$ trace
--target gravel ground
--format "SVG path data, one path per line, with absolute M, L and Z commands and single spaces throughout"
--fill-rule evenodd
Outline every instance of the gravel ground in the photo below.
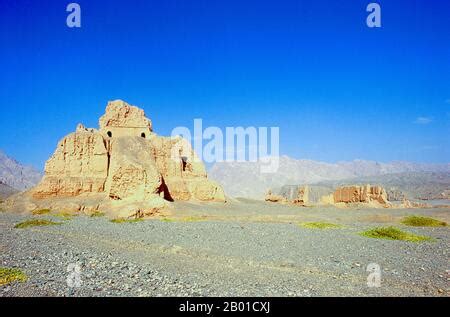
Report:
M 216 205 L 178 204 L 171 221 L 149 220 L 133 223 L 112 223 L 105 217 L 94 218 L 79 216 L 67 221 L 42 215 L 38 218 L 62 221 L 63 225 L 20 229 L 14 229 L 14 224 L 34 217 L 0 212 L 0 266 L 21 268 L 29 278 L 26 282 L 0 286 L 0 296 L 449 296 L 449 228 L 414 228 L 398 225 L 398 219 L 407 214 L 425 214 L 447 221 L 450 214 L 449 209 L 409 210 L 349 210 L 305 208 L 271 205 L 246 201 L 235 201 L 224 206 Z M 435 242 L 416 243 L 373 239 L 359 236 L 358 232 L 375 226 L 395 224 L 410 232 L 434 237 Z M 344 228 L 331 230 L 317 230 L 298 227 L 297 222 L 320 220 L 343 224 Z M 379 264 L 382 271 L 380 288 L 368 288 L 366 267 L 370 262 Z M 70 288 L 65 280 L 72 275 L 67 270 L 69 264 L 78 264 L 81 269 L 81 287 Z M 185 216 L 204 217 L 204 221 L 182 221 Z

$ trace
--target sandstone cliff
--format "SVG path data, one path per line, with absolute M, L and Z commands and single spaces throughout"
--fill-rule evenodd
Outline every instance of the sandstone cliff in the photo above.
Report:
M 208 180 L 204 165 L 197 157 L 188 142 L 180 138 L 160 137 L 153 132 L 151 121 L 145 117 L 144 111 L 121 100 L 108 103 L 105 114 L 99 120 L 100 130 L 88 129 L 79 124 L 75 132 L 65 137 L 58 143 L 56 151 L 46 164 L 45 175 L 40 183 L 29 192 L 34 205 L 45 205 L 66 197 L 90 199 L 95 203 L 90 207 L 76 202 L 77 209 L 94 208 L 116 208 L 131 214 L 142 215 L 154 213 L 156 209 L 167 207 L 167 202 L 175 200 L 225 201 L 224 192 L 218 184 Z
M 377 186 L 366 185 L 364 186 L 348 186 L 337 188 L 333 194 L 335 203 L 366 203 L 377 202 L 381 204 L 388 204 L 387 194 L 384 188 Z
M 377 186 L 372 186 L 368 184 L 363 186 L 356 185 L 339 187 L 335 188 L 323 186 L 309 185 L 297 186 L 299 185 L 286 185 L 274 191 L 269 191 L 265 198 L 266 201 L 275 202 L 289 203 L 302 206 L 327 205 L 335 205 L 343 207 L 347 205 L 365 204 L 368 207 L 390 207 L 386 191 L 383 187 Z

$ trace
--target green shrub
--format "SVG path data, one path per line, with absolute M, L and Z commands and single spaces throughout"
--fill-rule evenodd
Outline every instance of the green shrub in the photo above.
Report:
M 298 224 L 302 227 L 310 229 L 334 229 L 341 228 L 341 226 L 336 224 L 323 222 L 307 222 L 309 223 L 304 223 Z
M 40 226 L 41 226 L 60 225 L 61 223 L 50 221 L 48 220 L 39 219 L 35 220 L 28 220 L 17 224 L 13 227 L 16 228 L 21 229 L 29 227 Z
M 0 286 L 6 285 L 16 281 L 21 282 L 25 282 L 27 279 L 27 277 L 21 270 L 17 269 L 0 267 Z
M 144 220 L 141 218 L 132 219 L 122 218 L 118 218 L 110 220 L 110 222 L 115 223 L 134 223 L 139 222 Z
M 184 217 L 179 221 L 186 222 L 195 222 L 207 220 L 203 217 L 190 216 L 188 217 Z
M 160 221 L 167 222 L 175 222 L 176 220 L 172 218 L 168 218 L 164 217 L 166 218 L 161 218 Z
M 402 221 L 402 224 L 409 225 L 407 226 L 426 227 L 434 227 L 447 226 L 447 223 L 442 221 L 437 220 L 432 218 L 420 216 L 407 216 L 409 217 L 405 217 Z
M 93 212 L 90 216 L 91 217 L 101 217 L 105 216 L 105 213 L 98 211 Z
M 52 213 L 51 216 L 57 217 L 62 219 L 64 220 L 68 220 L 73 219 L 71 218 L 75 216 L 75 214 L 68 212 L 59 212 L 55 213 Z
M 36 210 L 31 213 L 34 215 L 41 215 L 48 214 L 52 211 L 49 209 L 38 209 L 40 210 Z
M 165 217 L 160 219 L 161 221 L 166 222 L 196 222 L 203 221 L 207 220 L 203 217 L 189 216 L 188 217 L 178 218 L 169 218 Z
M 434 239 L 424 236 L 417 235 L 407 232 L 401 230 L 395 227 L 379 227 L 368 230 L 360 233 L 360 235 L 371 238 L 381 239 L 396 240 L 400 240 L 413 242 L 430 241 Z

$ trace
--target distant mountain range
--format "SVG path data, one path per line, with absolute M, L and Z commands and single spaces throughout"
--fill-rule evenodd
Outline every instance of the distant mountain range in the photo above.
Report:
M 381 163 L 373 161 L 357 160 L 348 162 L 328 163 L 309 160 L 298 160 L 283 155 L 280 159 L 278 172 L 266 174 L 261 173 L 261 166 L 265 163 L 257 162 L 220 162 L 213 165 L 209 172 L 209 177 L 219 182 L 224 188 L 226 194 L 232 197 L 243 197 L 261 199 L 269 189 L 279 188 L 285 185 L 299 185 L 325 183 L 329 184 L 342 182 L 349 183 L 371 182 L 382 184 L 385 180 L 387 185 L 397 186 L 399 182 L 403 184 L 411 183 L 432 182 L 440 177 L 444 177 L 443 184 L 441 182 L 438 188 L 444 188 L 450 184 L 450 164 L 429 164 L 402 162 Z M 404 175 L 391 176 L 395 174 L 403 174 Z
M 34 168 L 30 166 L 25 166 L 19 163 L 15 160 L 6 155 L 4 152 L 0 151 L 0 190 L 5 192 L 11 189 L 18 191 L 23 191 L 28 189 L 32 187 L 38 183 L 42 179 L 42 174 Z
M 7 185 L 0 182 L 0 201 L 20 191 L 14 189 L 11 187 Z

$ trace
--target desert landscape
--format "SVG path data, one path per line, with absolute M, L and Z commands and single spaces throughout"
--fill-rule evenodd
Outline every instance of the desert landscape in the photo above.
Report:
M 237 181 L 229 188 L 227 181 L 234 171 L 242 176 L 244 171 L 257 174 L 243 177 L 249 182 L 262 183 L 253 163 L 241 163 L 236 166 L 212 166 L 216 181 L 211 180 L 189 143 L 178 137 L 160 137 L 153 132 L 152 123 L 141 109 L 119 100 L 108 103 L 97 130 L 78 125 L 76 131 L 63 138 L 47 162 L 44 176 L 2 154 L 0 221 L 1 296 L 301 296 L 448 296 L 449 223 L 450 219 L 449 183 L 450 165 L 378 164 L 370 171 L 371 161 L 342 164 L 345 168 L 332 167 L 334 174 L 320 168 L 323 163 L 307 162 L 320 167 L 295 175 L 304 162 L 285 159 L 300 165 L 292 170 L 289 180 L 300 185 L 286 183 L 283 164 L 279 172 L 263 183 L 267 193 L 258 199 L 258 187 Z M 379 268 L 380 286 L 367 287 L 372 264 Z M 69 264 L 77 265 L 79 286 L 69 287 Z M 242 197 L 227 194 L 242 185 Z M 355 165 L 363 166 L 357 176 Z M 247 188 L 256 194 L 249 196 Z
M 73 312 L 85 304 L 127 313 L 138 310 L 160 315 L 193 313 L 209 316 L 239 312 L 273 315 L 289 309 L 302 314 L 306 307 L 319 314 L 324 308 L 345 313 L 390 312 L 396 303 L 404 314 L 408 305 L 416 314 L 421 303 L 428 302 L 425 315 L 450 298 L 450 1 L 404 0 L 330 0 L 184 1 L 180 0 L 36 1 L 0 1 L 0 304 L 11 304 L 15 313 L 36 303 L 36 311 Z M 48 296 L 49 310 L 41 309 Z

